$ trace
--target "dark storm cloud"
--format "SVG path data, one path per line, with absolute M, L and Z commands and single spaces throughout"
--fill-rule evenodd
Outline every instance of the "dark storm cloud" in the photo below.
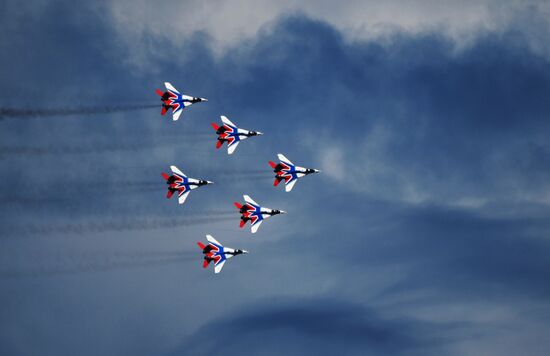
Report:
M 206 355 L 223 348 L 232 353 L 246 352 L 259 355 L 297 355 L 301 354 L 332 355 L 337 353 L 371 355 L 417 355 L 436 354 L 440 349 L 443 340 L 447 341 L 449 331 L 466 327 L 465 325 L 446 323 L 436 324 L 410 319 L 389 319 L 382 316 L 374 310 L 361 305 L 345 302 L 337 299 L 307 298 L 280 298 L 266 303 L 255 303 L 239 310 L 231 311 L 228 316 L 214 320 L 202 327 L 170 355 L 179 355 L 185 353 L 197 355 Z
M 106 113 L 93 120 L 2 120 L 0 135 L 8 153 L 2 162 L 2 235 L 12 223 L 38 227 L 37 233 L 111 232 L 122 235 L 141 229 L 185 227 L 187 211 L 233 208 L 230 203 L 245 193 L 289 205 L 287 220 L 266 222 L 259 239 L 242 241 L 242 248 L 255 243 L 260 253 L 241 263 L 232 261 L 236 275 L 227 270 L 215 280 L 190 269 L 175 284 L 171 274 L 149 278 L 129 274 L 128 281 L 104 275 L 100 285 L 106 290 L 115 283 L 117 292 L 132 298 L 106 297 L 82 307 L 79 300 L 104 289 L 85 289 L 80 296 L 69 287 L 45 284 L 34 288 L 6 282 L 5 305 L 16 305 L 3 322 L 2 350 L 7 354 L 156 354 L 167 351 L 164 323 L 149 315 L 130 325 L 116 323 L 146 306 L 161 305 L 164 316 L 181 315 L 172 326 L 183 335 L 191 335 L 177 352 L 199 353 L 223 347 L 226 354 L 294 353 L 405 354 L 477 353 L 477 341 L 496 346 L 503 338 L 473 337 L 459 326 L 474 314 L 486 317 L 482 308 L 469 307 L 468 302 L 486 300 L 510 308 L 512 317 L 491 316 L 493 325 L 476 325 L 478 330 L 506 329 L 515 341 L 505 351 L 511 354 L 535 352 L 548 342 L 532 343 L 528 334 L 547 331 L 548 226 L 545 199 L 549 166 L 550 65 L 547 58 L 531 51 L 524 36 L 511 29 L 497 34 L 478 33 L 470 46 L 456 51 L 452 42 L 439 33 L 396 33 L 366 42 L 351 42 L 329 25 L 298 14 L 284 17 L 218 57 L 210 50 L 208 34 L 195 32 L 185 43 L 175 45 L 162 35 L 143 32 L 139 42 L 125 43 L 98 6 L 53 2 L 31 9 L 30 5 L 8 4 L 0 13 L 2 25 L 18 31 L 0 31 L 1 107 L 58 107 L 69 101 L 77 106 L 111 104 L 155 95 L 153 91 L 167 79 L 184 92 L 209 98 L 207 105 L 189 108 L 177 124 L 156 113 Z M 157 142 L 195 128 L 206 130 L 222 113 L 244 127 L 267 133 L 261 139 L 245 141 L 232 158 L 214 148 L 214 142 L 190 142 L 158 151 L 121 148 L 144 142 Z M 299 182 L 292 194 L 274 192 L 270 178 L 263 183 L 263 170 L 279 151 L 298 163 L 318 165 L 330 147 L 342 150 L 343 178 L 333 179 L 329 170 Z M 166 199 L 161 172 L 176 163 L 185 173 L 217 181 L 213 187 L 201 189 L 182 207 Z M 294 300 L 259 304 L 263 292 L 279 288 L 279 294 L 313 293 L 328 288 L 327 299 Z M 116 182 L 147 182 L 159 179 L 159 192 L 121 195 Z M 450 324 L 424 323 L 410 317 L 419 309 L 430 310 L 434 304 L 445 306 L 425 317 L 457 321 Z M 82 140 L 98 147 L 98 155 L 60 154 L 59 149 L 77 147 Z M 402 204 L 406 184 L 428 197 L 422 203 Z M 108 305 L 116 314 L 115 329 L 103 335 L 109 323 L 100 317 Z M 523 306 L 536 302 L 543 327 L 539 329 Z M 455 207 L 456 199 L 474 196 L 490 202 Z M 398 317 L 389 317 L 377 307 L 366 307 L 367 303 L 389 303 Z M 178 284 L 167 304 L 156 303 L 164 288 Z M 58 320 L 87 320 L 83 329 L 54 322 Z M 371 269 L 406 271 L 397 281 L 390 272 L 373 273 Z M 155 290 L 154 303 L 134 291 Z M 34 147 L 49 149 L 48 154 L 26 154 Z M 464 316 L 451 313 L 455 304 L 466 309 Z M 410 305 L 407 296 L 429 291 Z M 24 250 L 38 239 L 27 239 L 28 245 L 6 246 Z M 216 220 L 204 216 L 205 231 Z M 206 326 L 196 331 L 197 321 L 206 318 Z M 144 289 L 131 289 L 134 277 Z M 513 25 L 532 28 L 530 22 L 517 22 Z M 378 168 L 382 172 L 373 179 L 369 174 Z M 255 179 L 240 182 L 242 173 Z M 80 303 L 65 305 L 71 297 Z M 65 336 L 57 340 L 52 330 Z M 212 334 L 220 337 L 209 345 Z M 374 282 L 388 281 L 382 288 Z
M 382 185 L 381 192 L 389 196 L 392 190 L 403 196 L 403 185 L 408 184 L 429 199 L 444 200 L 476 195 L 481 198 L 504 199 L 511 193 L 518 200 L 522 195 L 539 196 L 546 183 L 540 178 L 532 185 L 532 167 L 538 167 L 539 177 L 548 177 L 548 146 L 542 133 L 550 130 L 547 118 L 550 111 L 550 64 L 546 58 L 533 53 L 521 35 L 511 30 L 498 34 L 480 33 L 474 43 L 462 50 L 456 50 L 450 40 L 438 34 L 426 33 L 414 36 L 404 33 L 379 42 L 348 42 L 329 25 L 299 16 L 285 18 L 244 46 L 230 51 L 216 63 L 208 56 L 182 58 L 178 69 L 187 74 L 196 75 L 193 69 L 208 66 L 207 77 L 202 83 L 225 106 L 236 108 L 245 117 L 272 117 L 270 121 L 262 121 L 263 129 L 272 132 L 280 147 L 291 142 L 303 142 L 305 134 L 313 137 L 312 149 L 323 153 L 324 146 L 341 148 L 345 161 L 351 172 L 349 180 L 358 187 L 371 166 L 381 166 L 388 171 L 364 183 L 365 189 L 375 190 L 374 185 Z M 388 134 L 388 140 L 368 151 L 364 148 L 378 133 L 377 128 Z M 194 50 L 203 44 L 198 40 L 187 44 Z M 164 53 L 158 62 L 170 58 L 160 49 L 153 53 Z
M 382 299 L 416 289 L 430 291 L 429 299 L 434 302 L 443 300 L 482 301 L 506 298 L 521 300 L 547 300 L 550 292 L 546 279 L 550 264 L 548 256 L 550 250 L 548 208 L 539 206 L 537 212 L 524 215 L 518 213 L 513 217 L 491 217 L 464 209 L 430 205 L 418 206 L 392 204 L 364 198 L 360 201 L 351 198 L 344 203 L 331 203 L 330 212 L 319 213 L 318 221 L 329 220 L 335 211 L 346 211 L 346 206 L 362 204 L 362 216 L 356 215 L 345 217 L 337 226 L 323 226 L 324 236 L 338 236 L 338 238 L 317 238 L 317 233 L 296 237 L 294 244 L 304 246 L 315 240 L 315 254 L 302 257 L 304 264 L 314 264 L 319 260 L 331 262 L 340 275 L 342 286 L 348 285 L 356 287 L 363 283 L 355 279 L 357 269 L 381 266 L 407 266 L 404 280 L 394 284 L 377 297 Z M 357 251 L 357 258 L 350 263 L 349 251 Z

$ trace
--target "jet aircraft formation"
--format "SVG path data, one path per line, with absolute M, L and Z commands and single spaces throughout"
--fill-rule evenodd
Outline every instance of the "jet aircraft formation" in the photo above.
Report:
M 258 131 L 251 131 L 240 128 L 226 117 L 221 115 L 222 124 L 211 123 L 217 136 L 216 146 L 217 150 L 227 143 L 227 153 L 232 156 L 240 142 L 250 137 L 264 135 Z M 235 202 L 234 204 L 240 213 L 240 228 L 243 228 L 250 221 L 251 233 L 256 233 L 263 221 L 272 216 L 286 213 L 286 211 L 264 207 L 257 203 L 248 195 L 243 195 L 244 203 Z M 206 180 L 190 178 L 174 165 L 170 166 L 172 174 L 162 173 L 167 185 L 167 198 L 171 198 L 177 192 L 179 204 L 184 204 L 191 190 L 214 183 Z M 316 169 L 301 167 L 294 164 L 287 158 L 279 152 L 278 157 L 279 163 L 268 161 L 275 174 L 274 186 L 278 186 L 283 180 L 285 185 L 285 191 L 290 193 L 298 179 L 310 174 L 321 172 Z M 215 273 L 219 273 L 228 259 L 234 256 L 249 253 L 245 250 L 235 249 L 224 246 L 210 235 L 205 235 L 209 244 L 197 243 L 203 254 L 203 267 L 207 268 L 213 262 Z M 155 90 L 162 100 L 161 115 L 165 115 L 171 108 L 173 121 L 177 121 L 185 108 L 199 102 L 208 102 L 206 98 L 194 97 L 182 94 L 169 83 L 165 82 L 166 91 Z

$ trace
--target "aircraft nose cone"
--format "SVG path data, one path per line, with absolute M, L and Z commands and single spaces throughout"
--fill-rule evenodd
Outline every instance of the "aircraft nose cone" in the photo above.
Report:
M 321 170 L 314 169 L 314 172 L 317 173 L 321 172 Z
M 244 250 L 242 250 L 243 254 L 248 254 L 249 252 L 250 251 Z
M 206 102 L 209 100 L 205 98 L 201 98 L 201 101 Z
M 214 182 L 210 181 L 206 181 L 208 185 L 209 184 L 214 184 Z
M 281 210 L 280 213 L 281 214 L 286 214 L 286 211 Z
M 255 133 L 258 135 L 263 135 L 263 133 L 258 131 Z

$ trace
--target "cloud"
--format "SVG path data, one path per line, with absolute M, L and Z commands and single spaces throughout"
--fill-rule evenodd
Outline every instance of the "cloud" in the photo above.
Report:
M 63 107 L 64 103 L 111 105 L 123 98 L 138 102 L 158 99 L 153 91 L 167 79 L 185 93 L 210 98 L 207 104 L 190 108 L 176 124 L 156 112 L 106 113 L 91 117 L 57 117 L 46 120 L 2 120 L 2 147 L 47 148 L 49 154 L 6 154 L 2 156 L 2 225 L 53 224 L 63 230 L 82 233 L 84 238 L 61 237 L 58 230 L 45 239 L 3 240 L 3 251 L 32 266 L 33 258 L 24 258 L 34 249 L 53 256 L 99 248 L 106 253 L 115 247 L 122 251 L 172 250 L 187 247 L 200 254 L 193 243 L 209 232 L 230 246 L 252 250 L 245 258 L 232 260 L 220 276 L 201 270 L 199 261 L 191 268 L 147 268 L 32 282 L 9 280 L 1 302 L 9 312 L 2 321 L 2 344 L 9 354 L 160 354 L 176 346 L 186 335 L 184 346 L 200 352 L 201 337 L 221 324 L 220 339 L 232 344 L 238 340 L 231 328 L 256 348 L 264 337 L 269 347 L 295 351 L 316 341 L 328 351 L 339 351 L 319 337 L 335 334 L 336 345 L 345 350 L 363 349 L 377 353 L 474 353 L 543 354 L 548 326 L 548 289 L 545 282 L 548 250 L 549 104 L 549 61 L 530 42 L 545 33 L 545 18 L 517 16 L 496 31 L 479 31 L 473 25 L 471 42 L 457 50 L 455 38 L 440 30 L 390 30 L 375 38 L 360 39 L 303 10 L 284 15 L 237 40 L 219 54 L 207 22 L 199 32 L 193 22 L 180 21 L 179 12 L 161 4 L 128 7 L 128 13 L 144 11 L 133 19 L 135 34 L 113 22 L 105 3 L 82 5 L 53 2 L 36 7 L 7 6 L 2 18 L 0 105 L 4 107 Z M 126 230 L 125 221 L 153 222 L 152 227 L 161 226 L 159 218 L 185 218 L 188 213 L 230 209 L 245 193 L 266 204 L 290 212 L 265 223 L 257 235 L 238 229 L 238 221 L 205 220 L 204 225 L 174 226 L 161 232 Z M 266 170 L 279 151 L 298 164 L 323 169 L 323 173 L 302 179 L 290 194 L 274 189 L 272 178 L 240 179 L 247 172 Z M 266 133 L 260 138 L 244 142 L 233 157 L 215 149 L 210 123 L 223 113 L 245 127 Z M 182 207 L 166 199 L 161 173 L 174 163 L 191 176 L 215 180 L 214 186 L 199 189 Z M 150 183 L 158 182 L 160 191 L 134 193 L 117 187 L 122 182 Z M 212 140 L 188 140 L 192 131 L 211 133 Z M 273 306 L 256 301 L 283 295 L 289 299 Z M 477 322 L 473 336 L 454 324 Z M 152 149 L 121 149 L 167 142 L 179 142 Z M 444 341 L 431 338 L 443 321 Z M 212 4 L 189 3 L 209 14 Z M 73 146 L 75 154 L 55 154 Z M 317 329 L 309 320 L 327 324 Z M 93 222 L 110 222 L 100 229 Z M 342 7 L 342 20 L 350 13 Z M 354 330 L 366 335 L 365 343 Z
M 303 299 L 283 298 L 267 303 L 255 303 L 245 308 L 233 311 L 223 318 L 216 319 L 202 327 L 175 350 L 171 354 L 191 353 L 197 355 L 210 354 L 221 348 L 228 354 L 250 353 L 258 355 L 276 355 L 280 354 L 293 355 L 306 354 L 329 355 L 336 353 L 351 354 L 419 355 L 436 354 L 448 330 L 461 327 L 450 323 L 437 325 L 412 319 L 389 319 L 380 315 L 375 311 L 362 306 L 332 299 L 326 300 L 321 298 Z
M 188 1 L 166 1 L 160 4 L 153 4 L 146 1 L 133 2 L 121 1 L 111 1 L 106 4 L 105 10 L 111 17 L 115 30 L 122 40 L 129 43 L 151 35 L 157 38 L 164 38 L 177 45 L 192 37 L 194 32 L 199 31 L 208 35 L 208 40 L 219 55 L 246 40 L 252 39 L 270 25 L 277 22 L 278 17 L 293 14 L 299 14 L 326 22 L 342 33 L 350 40 L 378 40 L 391 33 L 402 32 L 413 34 L 432 32 L 440 32 L 451 38 L 461 47 L 468 45 L 474 41 L 479 32 L 501 32 L 515 22 L 518 13 L 526 13 L 524 9 L 529 8 L 534 12 L 548 13 L 549 8 L 546 4 L 522 1 L 497 1 L 493 0 L 477 1 L 464 1 L 453 3 L 440 3 L 428 0 L 410 2 L 402 0 L 386 1 L 347 1 L 336 6 L 332 1 L 299 1 L 286 0 L 277 2 L 240 0 L 203 2 L 192 0 Z M 544 46 L 543 38 L 532 31 L 526 31 L 534 47 Z

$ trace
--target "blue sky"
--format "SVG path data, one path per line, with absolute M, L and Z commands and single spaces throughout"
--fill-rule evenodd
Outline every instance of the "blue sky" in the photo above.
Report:
M 8 2 L 0 5 L 0 107 L 26 109 L 125 106 L 157 103 L 154 90 L 168 80 L 184 93 L 210 99 L 207 103 L 194 105 L 175 123 L 159 114 L 160 108 L 89 115 L 0 119 L 1 200 L 2 214 L 0 351 L 12 355 L 114 354 L 151 355 L 208 354 L 223 349 L 226 354 L 277 355 L 281 354 L 544 355 L 548 349 L 550 244 L 550 145 L 550 89 L 549 6 L 535 2 L 517 1 L 456 2 L 352 1 L 337 7 L 334 2 L 165 2 L 158 6 L 147 2 L 105 1 L 88 5 L 57 1 L 30 5 Z M 322 169 L 323 173 L 302 179 L 291 193 L 272 187 L 272 178 L 258 174 L 280 152 L 301 165 Z M 191 176 L 212 180 L 217 184 L 193 192 L 183 207 L 166 198 L 160 173 L 174 163 Z M 209 233 L 229 246 L 252 251 L 231 260 L 219 276 L 201 268 L 201 255 L 195 243 Z M 243 143 L 232 157 L 216 149 L 211 123 L 223 114 L 243 127 L 266 133 Z M 245 193 L 264 205 L 288 211 L 267 221 L 256 235 L 238 228 L 238 215 L 232 204 Z

